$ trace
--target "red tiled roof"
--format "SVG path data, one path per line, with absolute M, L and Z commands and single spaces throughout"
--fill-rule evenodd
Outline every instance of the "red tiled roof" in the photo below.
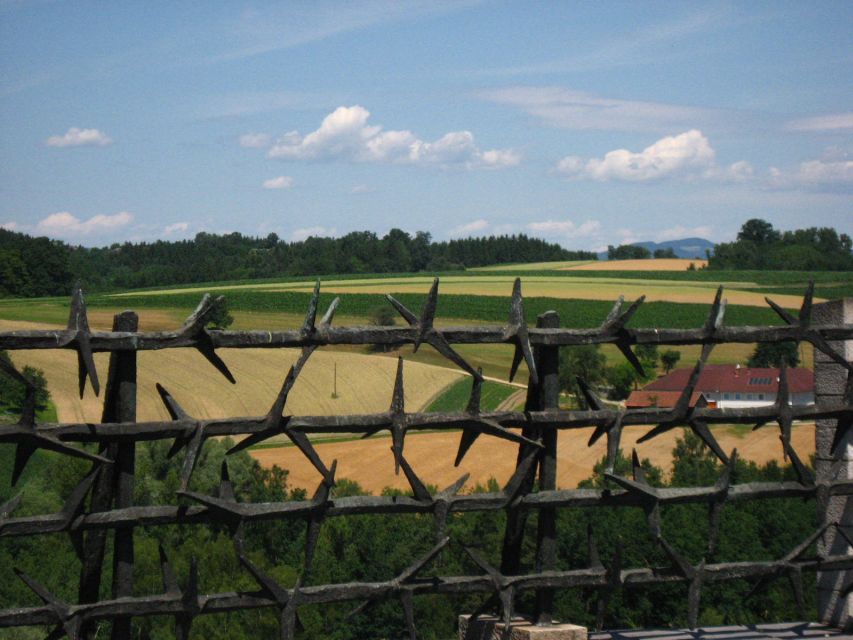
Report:
M 704 366 L 695 390 L 701 392 L 721 391 L 726 392 L 776 392 L 778 388 L 779 368 L 750 368 L 736 365 L 720 364 Z M 679 368 L 645 386 L 642 391 L 659 392 L 677 392 L 684 389 L 692 372 L 692 368 Z M 804 368 L 787 368 L 787 377 L 790 393 L 814 392 L 814 378 L 812 370 Z
M 660 391 L 634 390 L 630 395 L 626 401 L 626 406 L 633 408 L 657 407 L 664 408 L 669 408 L 674 407 L 681 394 L 679 391 Z M 690 398 L 690 406 L 694 406 L 701 394 L 695 391 Z

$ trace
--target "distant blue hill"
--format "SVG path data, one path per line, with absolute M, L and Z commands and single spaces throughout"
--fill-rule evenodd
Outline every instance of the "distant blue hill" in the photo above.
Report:
M 650 241 L 632 243 L 632 245 L 646 248 L 653 253 L 658 249 L 667 249 L 672 248 L 676 256 L 680 258 L 694 258 L 705 259 L 707 249 L 713 254 L 714 243 L 702 238 L 695 237 L 687 238 L 662 242 L 658 243 Z M 607 260 L 607 251 L 598 254 L 599 260 Z

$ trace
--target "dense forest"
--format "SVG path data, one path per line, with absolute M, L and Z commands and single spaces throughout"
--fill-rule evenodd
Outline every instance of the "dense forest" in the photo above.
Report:
M 853 240 L 845 233 L 838 234 L 835 229 L 827 227 L 814 227 L 789 231 L 777 231 L 769 222 L 759 219 L 750 219 L 743 225 L 734 242 L 717 244 L 709 260 L 708 269 L 800 270 L 841 271 L 853 270 Z
M 0 229 L 0 295 L 28 297 L 68 294 L 74 281 L 80 280 L 89 291 L 124 289 L 214 281 L 325 274 L 441 272 L 495 264 L 567 260 L 594 260 L 597 256 L 591 252 L 567 250 L 558 245 L 521 234 L 433 242 L 429 232 L 417 232 L 414 236 L 395 228 L 382 237 L 370 231 L 354 232 L 337 238 L 313 237 L 297 242 L 285 242 L 273 233 L 261 239 L 234 233 L 223 235 L 200 233 L 191 240 L 115 244 L 101 248 L 88 248 Z
M 670 505 L 662 510 L 662 532 L 667 541 L 694 565 L 704 556 L 711 562 L 781 558 L 817 529 L 815 501 L 796 499 L 731 502 L 723 513 L 720 541 L 712 555 L 707 553 L 708 505 Z M 427 514 L 331 517 L 324 520 L 308 584 L 388 580 L 402 571 L 434 545 L 433 519 Z M 201 593 L 258 589 L 256 582 L 239 564 L 228 531 L 223 526 L 191 525 L 179 527 L 139 527 L 135 532 L 136 582 L 138 594 L 161 593 L 157 547 L 162 544 L 181 583 L 185 582 L 192 556 L 199 560 Z M 623 567 L 670 566 L 670 561 L 651 535 L 642 509 L 601 507 L 559 509 L 557 526 L 559 567 L 574 568 L 589 566 L 588 527 L 595 533 L 602 561 L 609 566 L 618 548 Z M 0 547 L 0 601 L 6 606 L 33 606 L 41 603 L 21 581 L 13 578 L 16 566 L 65 601 L 75 602 L 79 562 L 66 535 L 7 537 Z M 769 580 L 760 586 L 746 579 L 707 585 L 702 594 L 699 625 L 815 619 L 814 574 L 805 574 L 806 611 L 798 611 L 787 579 Z M 378 602 L 366 612 L 347 618 L 360 602 L 302 607 L 297 612 L 304 628 L 299 639 L 407 638 L 400 602 L 394 599 Z M 682 583 L 616 590 L 603 620 L 605 628 L 686 626 L 688 586 Z M 57 511 L 89 465 L 67 457 L 59 465 L 55 454 L 38 451 L 12 494 L 6 473 L 0 480 L 0 504 L 23 489 L 23 500 L 15 515 Z M 473 546 L 497 566 L 505 523 L 504 512 L 454 514 L 447 523 L 452 545 L 425 569 L 424 575 L 473 575 L 483 571 L 468 560 L 459 545 Z M 245 548 L 252 561 L 283 585 L 292 586 L 300 574 L 306 523 L 298 518 L 291 521 L 257 522 L 245 526 Z M 173 502 L 179 485 L 181 455 L 167 460 L 168 442 L 144 442 L 137 445 L 137 481 L 133 503 L 143 505 Z M 706 486 L 715 482 L 722 469 L 698 438 L 686 431 L 674 450 L 674 465 L 669 476 L 645 459 L 643 465 L 647 480 L 655 486 Z M 244 451 L 227 458 L 238 501 L 306 500 L 306 492 L 289 488 L 287 470 L 262 468 Z M 266 610 L 199 616 L 193 621 L 192 637 L 210 640 L 276 637 L 276 611 Z M 415 621 L 423 639 L 455 638 L 456 613 L 474 611 L 487 597 L 487 593 L 462 596 L 423 596 L 415 599 Z M 558 618 L 593 627 L 600 593 L 594 589 L 559 589 L 555 605 Z M 209 439 L 202 450 L 191 489 L 215 495 L 218 485 L 219 466 L 231 441 Z M 736 483 L 795 479 L 793 469 L 738 461 L 732 480 Z M 166 616 L 136 619 L 134 637 L 157 639 L 174 638 L 174 621 Z M 357 484 L 340 479 L 333 495 L 340 497 L 362 493 Z M 47 630 L 16 628 L 8 638 L 43 638 Z M 12 445 L 0 445 L 0 469 L 12 467 Z M 523 572 L 534 567 L 534 544 L 523 547 Z M 602 462 L 584 486 L 603 486 Z M 536 514 L 527 519 L 526 541 L 536 540 Z M 533 593 L 526 592 L 517 599 L 520 610 L 531 610 Z M 616 473 L 630 475 L 630 461 L 620 456 Z M 476 490 L 499 491 L 494 481 Z M 43 562 L 48 543 L 52 562 Z M 113 563 L 109 546 L 105 566 Z M 103 627 L 97 637 L 106 637 L 108 630 Z

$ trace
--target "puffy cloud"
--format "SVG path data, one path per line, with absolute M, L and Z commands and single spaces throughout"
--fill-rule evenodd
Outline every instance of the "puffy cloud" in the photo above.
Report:
M 853 129 L 853 111 L 848 113 L 830 114 L 794 120 L 787 123 L 786 128 L 795 131 L 809 131 L 813 132 L 849 130 Z
M 189 222 L 178 222 L 166 226 L 163 230 L 163 235 L 169 235 L 186 232 L 189 227 Z
M 478 219 L 473 221 L 456 226 L 448 231 L 448 235 L 451 237 L 466 237 L 478 232 L 482 232 L 489 227 L 489 222 L 485 219 Z
M 481 150 L 475 142 L 472 134 L 467 131 L 450 132 L 433 142 L 423 141 L 408 130 L 384 130 L 381 126 L 368 124 L 370 112 L 359 105 L 349 107 L 341 106 L 325 117 L 318 129 L 303 136 L 298 131 L 291 131 L 277 140 L 268 152 L 268 157 L 290 160 L 340 160 L 354 162 L 410 164 L 430 164 L 442 166 L 463 166 L 469 168 L 501 168 L 517 165 L 520 161 L 519 155 L 511 150 Z
M 84 221 L 68 212 L 58 212 L 50 215 L 38 222 L 36 226 L 37 230 L 44 233 L 60 236 L 97 234 L 106 231 L 114 230 L 127 225 L 133 220 L 133 214 L 124 211 L 111 215 L 96 215 Z
M 0 224 L 0 228 L 10 231 L 13 231 L 18 229 L 19 227 L 18 223 L 14 221 L 9 221 L 4 223 Z
M 240 146 L 246 148 L 265 148 L 269 146 L 271 142 L 271 138 L 268 134 L 260 133 L 249 133 L 240 136 L 239 141 Z
M 715 153 L 708 140 L 699 130 L 694 129 L 678 135 L 664 137 L 640 152 L 633 152 L 626 149 L 619 149 L 608 152 L 603 158 L 594 158 L 585 160 L 576 156 L 568 156 L 559 162 L 556 169 L 558 173 L 574 178 L 584 178 L 600 181 L 616 180 L 636 182 L 656 180 L 671 176 L 703 173 L 714 168 Z
M 106 146 L 114 142 L 107 135 L 97 129 L 81 129 L 76 127 L 72 127 L 63 135 L 57 135 L 49 137 L 45 142 L 46 146 L 61 148 L 68 147 L 87 146 Z
M 288 189 L 292 187 L 294 183 L 293 177 L 288 176 L 278 176 L 264 181 L 262 185 L 264 189 Z
M 568 129 L 583 130 L 661 131 L 712 120 L 717 116 L 710 110 L 660 103 L 603 98 L 589 93 L 557 87 L 534 87 L 518 86 L 486 91 L 479 94 L 487 100 L 516 107 L 539 119 L 549 126 Z
M 294 241 L 302 241 L 310 237 L 333 237 L 338 234 L 336 228 L 328 228 L 321 226 L 312 226 L 314 227 L 299 228 L 294 230 L 291 235 L 291 239 Z

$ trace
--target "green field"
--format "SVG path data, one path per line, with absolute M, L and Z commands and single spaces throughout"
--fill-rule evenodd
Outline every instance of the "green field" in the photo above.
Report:
M 445 389 L 427 408 L 428 412 L 460 411 L 465 409 L 469 400 L 473 381 L 468 378 L 463 378 Z M 519 390 L 520 388 L 487 380 L 482 384 L 480 408 L 485 411 L 494 411 L 504 401 Z
M 509 297 L 515 272 L 522 274 L 526 320 L 533 326 L 538 315 L 550 309 L 559 312 L 562 327 L 591 328 L 599 325 L 606 316 L 618 291 L 625 293 L 628 303 L 642 292 L 652 290 L 684 294 L 687 286 L 697 302 L 650 301 L 642 305 L 628 326 L 640 328 L 687 328 L 703 326 L 718 282 L 726 283 L 729 300 L 725 318 L 727 325 L 779 325 L 782 321 L 762 302 L 765 293 L 791 309 L 799 305 L 799 295 L 810 278 L 817 282 L 817 294 L 829 297 L 853 295 L 853 283 L 849 274 L 836 272 L 680 271 L 652 272 L 630 271 L 542 271 L 541 264 L 517 265 L 500 272 L 473 272 L 442 275 L 436 321 L 439 326 L 506 323 L 509 311 Z M 96 328 L 107 329 L 112 314 L 125 309 L 140 310 L 144 330 L 175 329 L 196 306 L 205 291 L 224 295 L 235 320 L 232 329 L 286 329 L 300 326 L 311 296 L 314 278 L 224 282 L 154 290 L 87 295 L 91 325 Z M 418 315 L 433 277 L 424 274 L 360 275 L 325 277 L 320 302 L 322 312 L 335 296 L 342 298 L 334 324 L 349 325 L 365 324 L 377 307 L 388 306 L 384 293 L 390 293 Z M 40 299 L 0 299 L 0 319 L 60 324 L 67 322 L 68 298 L 44 298 Z M 459 345 L 455 349 L 475 366 L 482 366 L 486 375 L 506 379 L 513 348 L 506 345 Z M 746 362 L 751 345 L 723 345 L 713 352 L 710 362 Z M 428 346 L 413 354 L 408 346 L 393 354 L 410 360 L 443 366 L 453 366 Z M 563 283 L 572 284 L 575 298 L 558 295 L 535 295 L 536 291 L 559 291 Z M 755 297 L 755 304 L 733 304 L 730 298 L 736 293 Z M 695 361 L 696 349 L 682 348 L 682 367 Z M 603 348 L 609 364 L 621 362 L 622 356 L 607 345 Z M 614 292 L 610 299 L 587 299 L 599 295 L 605 286 Z M 526 367 L 520 367 L 518 382 L 526 382 Z M 802 352 L 803 362 L 810 362 L 811 352 L 807 347 Z M 358 347 L 342 349 L 361 351 Z

